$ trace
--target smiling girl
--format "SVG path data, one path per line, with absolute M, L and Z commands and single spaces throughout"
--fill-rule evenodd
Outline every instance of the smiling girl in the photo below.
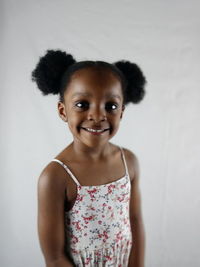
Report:
M 139 103 L 143 98 L 145 94 L 144 88 L 146 80 L 140 68 L 134 63 L 127 61 L 119 61 L 112 64 L 102 61 L 84 61 L 76 62 L 72 55 L 59 50 L 47 50 L 46 54 L 41 58 L 32 73 L 32 80 L 36 82 L 43 95 L 51 94 L 59 94 L 58 109 L 59 116 L 68 126 L 73 136 L 73 141 L 56 156 L 42 171 L 38 180 L 38 230 L 41 249 L 45 259 L 46 267 L 94 266 L 133 267 L 144 267 L 145 234 L 142 216 L 141 199 L 139 185 L 139 164 L 136 155 L 128 149 L 113 144 L 109 141 L 118 131 L 125 107 L 129 103 Z

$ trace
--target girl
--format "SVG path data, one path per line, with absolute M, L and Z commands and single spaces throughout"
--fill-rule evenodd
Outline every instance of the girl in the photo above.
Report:
M 41 249 L 44 256 L 47 267 L 94 266 L 133 267 L 144 267 L 145 235 L 142 218 L 139 184 L 139 167 L 136 155 L 130 150 L 118 146 L 108 141 L 117 133 L 126 105 L 130 102 L 137 103 L 141 101 L 145 94 L 144 88 L 146 80 L 140 68 L 135 64 L 128 61 L 120 61 L 112 64 L 101 61 L 84 61 L 76 62 L 72 55 L 59 50 L 47 50 L 46 54 L 41 58 L 32 73 L 32 80 L 36 82 L 43 95 L 51 94 L 59 94 L 58 111 L 60 118 L 67 123 L 74 140 L 56 156 L 41 172 L 38 182 L 38 230 Z

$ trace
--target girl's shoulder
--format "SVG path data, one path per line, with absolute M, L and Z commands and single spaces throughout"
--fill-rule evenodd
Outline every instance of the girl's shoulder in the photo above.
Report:
M 128 160 L 136 160 L 137 158 L 136 154 L 134 154 L 136 153 L 131 150 L 127 148 L 123 147 L 121 148 L 123 149 L 125 156 L 126 156 Z
M 66 182 L 66 175 L 68 175 L 66 171 L 60 165 L 53 161 L 50 161 L 43 169 L 40 174 L 38 181 L 38 183 L 45 183 L 47 187 L 48 186 L 55 186 L 55 188 L 63 188 L 63 186 Z M 58 178 L 59 176 L 59 180 Z
M 47 187 L 52 187 L 56 189 L 54 190 L 62 190 L 64 194 L 66 188 L 66 184 L 67 186 L 70 180 L 69 174 L 67 172 L 61 165 L 54 161 L 50 161 L 42 170 L 39 177 L 38 182 L 38 186 L 41 185 L 43 185 Z M 63 156 L 63 151 L 54 157 L 54 158 L 59 160 L 62 161 Z
M 123 149 L 125 158 L 126 160 L 127 165 L 130 177 L 131 182 L 132 181 L 138 168 L 138 158 L 135 153 L 131 150 L 127 148 L 123 147 L 120 147 Z

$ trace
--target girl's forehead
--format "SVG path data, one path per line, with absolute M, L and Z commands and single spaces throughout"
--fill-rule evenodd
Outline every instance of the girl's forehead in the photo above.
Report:
M 108 93 L 109 91 L 113 93 L 117 93 L 122 94 L 121 82 L 120 81 L 118 77 L 111 72 L 113 71 L 102 69 L 98 70 L 89 68 L 87 69 L 82 69 L 75 72 L 72 76 L 69 84 L 67 90 L 66 89 L 67 93 L 71 95 L 77 92 L 91 91 L 95 93 L 95 92 Z

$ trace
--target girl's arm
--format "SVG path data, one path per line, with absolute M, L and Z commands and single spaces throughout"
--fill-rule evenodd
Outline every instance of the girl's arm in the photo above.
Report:
M 129 258 L 129 263 L 128 267 L 144 267 L 145 259 L 145 230 L 142 217 L 141 200 L 141 196 L 139 186 L 139 165 L 137 157 L 133 153 L 129 151 L 129 157 L 132 171 L 133 175 L 131 185 L 131 190 L 130 211 L 130 220 L 132 232 L 132 236 L 133 242 L 132 247 Z
M 41 249 L 45 259 L 46 267 L 72 267 L 74 266 L 66 256 L 64 252 L 64 239 L 65 235 L 64 228 L 64 187 L 63 180 L 58 178 L 54 170 L 49 166 L 44 169 L 39 178 L 38 183 L 38 230 L 39 238 Z

